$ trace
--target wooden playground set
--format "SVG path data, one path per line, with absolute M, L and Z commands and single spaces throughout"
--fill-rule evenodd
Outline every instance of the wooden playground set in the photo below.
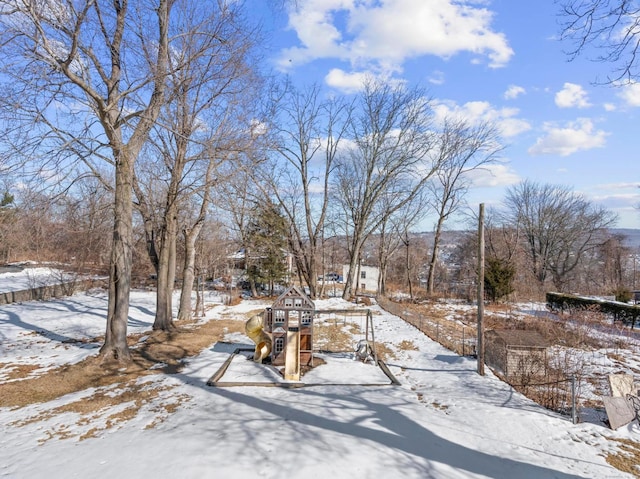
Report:
M 389 384 L 396 385 L 400 384 L 377 354 L 372 312 L 368 309 L 328 310 L 316 310 L 313 302 L 297 286 L 292 286 L 276 299 L 271 308 L 266 308 L 263 313 L 250 318 L 245 325 L 246 334 L 255 344 L 255 348 L 237 347 L 224 363 L 208 381 L 206 385 L 219 387 L 242 386 L 270 386 L 294 388 L 318 384 L 305 383 L 301 381 L 302 367 L 314 367 L 314 319 L 321 315 L 358 314 L 365 317 L 364 338 L 358 341 L 354 348 L 354 359 L 366 362 L 370 361 L 381 370 L 390 382 L 374 385 Z M 245 381 L 221 381 L 236 356 L 253 351 L 252 361 L 276 370 L 281 380 L 267 382 Z

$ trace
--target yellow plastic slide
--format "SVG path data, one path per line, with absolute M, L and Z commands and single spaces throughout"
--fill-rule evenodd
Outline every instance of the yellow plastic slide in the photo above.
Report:
M 269 356 L 272 348 L 272 340 L 269 334 L 264 331 L 262 315 L 255 315 L 245 322 L 245 329 L 246 333 L 256 344 L 253 361 L 260 363 Z

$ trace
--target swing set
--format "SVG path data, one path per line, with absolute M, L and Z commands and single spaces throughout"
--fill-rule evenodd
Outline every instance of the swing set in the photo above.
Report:
M 261 363 L 269 355 L 271 360 L 266 366 L 273 367 L 284 366 L 277 371 L 288 381 L 296 381 L 285 386 L 281 383 L 265 383 L 265 385 L 290 387 L 294 384 L 300 387 L 301 366 L 313 366 L 314 320 L 321 315 L 343 315 L 343 324 L 347 325 L 347 317 L 360 316 L 360 329 L 361 339 L 357 341 L 352 350 L 355 354 L 355 358 L 365 363 L 370 361 L 381 369 L 394 385 L 400 384 L 383 361 L 379 359 L 376 349 L 373 315 L 370 309 L 338 309 L 316 310 L 314 304 L 299 288 L 292 286 L 275 301 L 272 308 L 267 308 L 261 318 L 257 317 L 259 324 L 249 324 L 248 333 L 257 346 L 254 352 L 254 361 L 263 343 L 262 337 L 272 338 L 268 350 L 259 354 L 257 362 Z M 239 347 L 206 384 L 212 386 L 247 385 L 240 383 L 221 383 L 220 379 L 228 367 L 233 357 L 241 351 Z M 251 318 L 248 323 L 253 321 L 257 318 Z M 364 328 L 361 327 L 364 318 Z
M 342 309 L 340 310 L 331 309 L 327 310 L 314 310 L 315 316 L 326 315 L 343 315 L 343 324 L 346 324 L 346 317 L 360 316 L 365 319 L 365 325 L 363 329 L 362 324 L 362 318 L 360 324 L 360 329 L 361 333 L 364 337 L 358 341 L 354 346 L 355 357 L 363 362 L 372 360 L 374 364 L 378 364 L 378 358 L 375 345 L 375 336 L 372 312 L 368 309 Z

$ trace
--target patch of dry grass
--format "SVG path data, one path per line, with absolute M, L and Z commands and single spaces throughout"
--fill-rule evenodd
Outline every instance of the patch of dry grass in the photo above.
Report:
M 337 321 L 316 322 L 314 325 L 314 349 L 335 352 L 353 351 L 355 345 L 353 336 L 360 334 L 360 327 L 356 322 Z
M 403 351 L 416 351 L 419 349 L 415 344 L 413 341 L 406 340 L 402 340 L 398 346 L 398 350 L 399 349 Z
M 618 443 L 618 452 L 614 453 L 608 453 L 605 457 L 607 463 L 619 470 L 633 475 L 638 478 L 640 478 L 640 443 L 629 439 L 622 439 L 613 438 L 612 441 Z
M 375 342 L 375 348 L 376 354 L 379 360 L 386 362 L 391 359 L 397 359 L 395 354 L 393 350 L 388 347 L 385 343 Z
M 72 433 L 70 420 L 66 416 L 64 424 L 54 424 L 45 429 L 45 437 L 40 439 L 40 444 L 55 438 L 61 439 L 77 437 L 82 440 L 98 436 L 101 432 L 115 427 L 137 417 L 142 408 L 147 407 L 153 412 L 153 419 L 146 425 L 147 429 L 158 425 L 181 404 L 191 399 L 185 395 L 170 395 L 162 394 L 173 390 L 174 386 L 163 386 L 138 383 L 133 378 L 123 384 L 100 388 L 90 396 L 66 403 L 60 406 L 42 411 L 34 416 L 11 423 L 12 427 L 20 427 L 33 423 L 44 423 L 62 414 L 71 414 L 75 416 Z
M 241 332 L 244 326 L 243 322 L 235 320 L 214 320 L 204 323 L 190 324 L 188 328 L 183 326 L 172 332 L 157 331 L 150 333 L 145 341 L 140 342 L 141 335 L 131 335 L 128 339 L 131 343 L 132 362 L 126 367 L 103 364 L 99 357 L 90 357 L 78 363 L 54 368 L 39 376 L 6 383 L 0 385 L 0 407 L 20 408 L 30 404 L 47 402 L 67 394 L 85 390 L 92 387 L 101 387 L 117 384 L 126 384 L 146 375 L 179 372 L 185 358 L 197 355 L 204 349 L 222 338 L 228 332 Z M 30 371 L 23 369 L 25 376 Z
M 30 375 L 34 371 L 36 371 L 42 368 L 40 365 L 26 364 L 18 364 L 0 363 L 0 376 L 3 376 L 6 380 L 10 381 L 18 379 L 23 378 Z
M 183 367 L 186 358 L 195 356 L 230 332 L 242 332 L 245 323 L 237 320 L 213 320 L 203 323 L 191 322 L 181 322 L 177 330 L 170 332 L 157 331 L 146 334 L 133 334 L 128 337 L 133 362 L 126 367 L 103 364 L 98 357 L 90 357 L 79 363 L 51 369 L 36 377 L 28 377 L 37 366 L 20 366 L 3 363 L 1 368 L 11 370 L 15 381 L 0 385 L 0 407 L 21 408 L 31 404 L 48 402 L 68 394 L 96 388 L 91 394 L 56 407 L 44 408 L 34 416 L 12 423 L 12 427 L 20 427 L 33 423 L 42 423 L 40 443 L 50 440 L 76 437 L 80 440 L 96 437 L 104 431 L 116 427 L 139 416 L 142 409 L 151 413 L 145 429 L 156 427 L 181 405 L 190 400 L 188 396 L 171 392 L 174 387 L 155 381 L 144 381 L 145 376 L 176 373 Z M 57 419 L 60 414 L 64 423 Z

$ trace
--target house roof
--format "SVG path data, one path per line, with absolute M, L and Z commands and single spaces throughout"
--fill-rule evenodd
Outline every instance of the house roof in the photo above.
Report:
M 302 298 L 303 302 L 303 305 L 305 308 L 315 310 L 315 305 L 301 289 L 296 286 L 291 286 L 274 301 L 273 306 L 274 308 L 283 307 L 285 298 L 298 297 Z
M 488 335 L 494 335 L 502 339 L 507 346 L 527 347 L 534 348 L 545 348 L 549 346 L 548 341 L 539 333 L 535 331 L 521 330 L 491 330 L 486 333 Z

